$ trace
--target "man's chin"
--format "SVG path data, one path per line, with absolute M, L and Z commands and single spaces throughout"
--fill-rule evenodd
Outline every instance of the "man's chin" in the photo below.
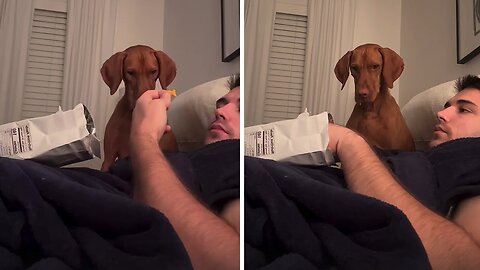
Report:
M 206 145 L 209 144 L 215 143 L 220 141 L 228 139 L 228 136 L 209 136 L 205 139 L 205 143 Z
M 449 140 L 436 139 L 432 139 L 434 140 L 431 140 L 429 144 L 430 148 L 436 147 L 437 146 Z
M 433 148 L 438 145 L 437 141 L 435 140 L 433 140 L 429 142 L 429 148 Z

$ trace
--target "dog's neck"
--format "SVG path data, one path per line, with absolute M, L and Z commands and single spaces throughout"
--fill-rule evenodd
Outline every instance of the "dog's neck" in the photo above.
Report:
M 118 108 L 119 112 L 122 116 L 122 117 L 126 117 L 130 116 L 130 119 L 133 111 L 130 107 L 127 96 L 125 95 L 121 97 L 121 98 L 117 104 L 116 108 Z

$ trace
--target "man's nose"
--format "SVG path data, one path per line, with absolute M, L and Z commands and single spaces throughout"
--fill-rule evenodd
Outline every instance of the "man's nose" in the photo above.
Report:
M 436 115 L 439 122 L 447 122 L 449 120 L 450 116 L 450 110 L 451 112 L 453 107 L 448 107 L 438 112 L 437 113 Z
M 228 118 L 229 112 L 229 111 L 234 109 L 234 104 L 232 103 L 228 103 L 217 109 L 216 108 L 215 115 L 217 119 L 221 118 L 224 119 L 224 120 Z
M 226 106 L 223 106 L 219 108 L 216 108 L 215 113 L 215 117 L 218 121 L 218 119 L 223 119 L 224 121 L 226 117 L 225 116 L 224 107 Z

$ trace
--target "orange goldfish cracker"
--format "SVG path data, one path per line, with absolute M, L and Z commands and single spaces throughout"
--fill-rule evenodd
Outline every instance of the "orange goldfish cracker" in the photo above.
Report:
M 177 96 L 176 91 L 175 89 L 170 89 L 172 90 L 166 90 L 168 93 L 169 91 L 169 93 L 172 97 L 176 97 Z

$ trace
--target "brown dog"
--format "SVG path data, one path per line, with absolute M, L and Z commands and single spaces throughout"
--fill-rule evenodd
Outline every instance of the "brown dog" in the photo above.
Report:
M 403 59 L 399 55 L 389 48 L 383 48 L 375 44 L 364 44 L 345 54 L 337 63 L 334 70 L 337 78 L 342 84 L 342 90 L 351 71 L 355 84 L 355 100 L 356 104 L 346 126 L 351 129 L 356 131 L 365 137 L 369 143 L 384 149 L 390 149 L 410 151 L 414 151 L 414 143 L 410 132 L 402 115 L 399 107 L 394 98 L 390 95 L 389 88 L 393 88 L 393 82 L 399 78 L 403 71 L 404 67 Z
M 147 46 L 141 45 L 137 45 L 128 48 L 124 51 L 115 54 L 105 61 L 100 71 L 104 82 L 109 86 L 111 96 L 116 92 L 123 79 L 125 86 L 125 93 L 116 106 L 106 126 L 104 140 L 104 160 L 100 170 L 104 171 L 108 171 L 110 167 L 117 158 L 126 158 L 129 154 L 129 139 L 132 116 L 132 110 L 134 109 L 136 100 L 147 90 L 155 88 L 157 78 L 165 89 L 174 79 L 176 75 L 176 65 L 168 55 L 161 51 L 157 51 Z

